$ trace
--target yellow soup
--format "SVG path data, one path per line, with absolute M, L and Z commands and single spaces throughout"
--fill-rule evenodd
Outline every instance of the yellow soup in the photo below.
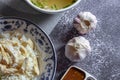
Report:
M 59 9 L 65 8 L 71 5 L 77 1 L 75 0 L 31 0 L 32 3 L 41 8 L 46 9 L 58 10 Z

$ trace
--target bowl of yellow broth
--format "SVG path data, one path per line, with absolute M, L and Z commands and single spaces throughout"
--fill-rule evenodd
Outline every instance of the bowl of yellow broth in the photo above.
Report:
M 35 9 L 39 11 L 44 13 L 53 14 L 63 12 L 70 9 L 78 4 L 81 0 L 26 0 L 27 3 Z

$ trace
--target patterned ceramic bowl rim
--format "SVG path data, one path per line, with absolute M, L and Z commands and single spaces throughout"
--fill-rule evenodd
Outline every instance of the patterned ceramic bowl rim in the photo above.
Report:
M 15 19 L 22 20 L 26 22 L 28 22 L 32 24 L 37 28 L 41 30 L 43 34 L 44 34 L 50 43 L 50 44 L 52 47 L 54 57 L 55 55 L 54 60 L 55 58 L 54 63 L 54 70 L 52 71 L 54 71 L 52 76 L 52 80 L 54 80 L 55 75 L 56 71 L 57 63 L 57 58 L 54 46 L 50 38 L 44 30 L 43 30 L 37 25 L 31 21 L 24 18 L 17 17 L 13 16 L 2 16 L 4 17 L 0 17 L 1 21 L 3 19 Z

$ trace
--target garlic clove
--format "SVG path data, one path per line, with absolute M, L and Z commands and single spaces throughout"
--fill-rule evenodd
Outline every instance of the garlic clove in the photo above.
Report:
M 77 62 L 84 59 L 91 51 L 91 47 L 90 44 L 88 40 L 81 36 L 77 37 L 75 37 L 68 41 L 67 45 L 65 47 L 65 55 L 70 61 Z
M 73 25 L 80 34 L 85 34 L 89 32 L 90 30 L 95 29 L 97 24 L 97 20 L 96 16 L 89 12 L 80 12 L 76 18 L 74 20 Z

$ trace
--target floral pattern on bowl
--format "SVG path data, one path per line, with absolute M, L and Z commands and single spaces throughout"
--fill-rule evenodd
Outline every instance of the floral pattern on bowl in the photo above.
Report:
M 36 43 L 40 50 L 41 49 L 44 53 L 45 54 L 47 55 L 43 58 L 44 63 L 45 62 L 47 63 L 45 64 L 47 65 L 43 66 L 45 70 L 44 70 L 38 78 L 40 78 L 37 80 L 53 80 L 54 78 L 55 73 L 56 71 L 56 67 L 57 61 L 55 52 L 54 47 L 49 37 L 43 30 L 33 23 L 27 20 L 19 18 L 11 17 L 4 17 L 0 18 L 0 32 L 16 31 L 17 30 L 25 34 L 29 34 L 32 39 L 33 37 L 34 42 Z

